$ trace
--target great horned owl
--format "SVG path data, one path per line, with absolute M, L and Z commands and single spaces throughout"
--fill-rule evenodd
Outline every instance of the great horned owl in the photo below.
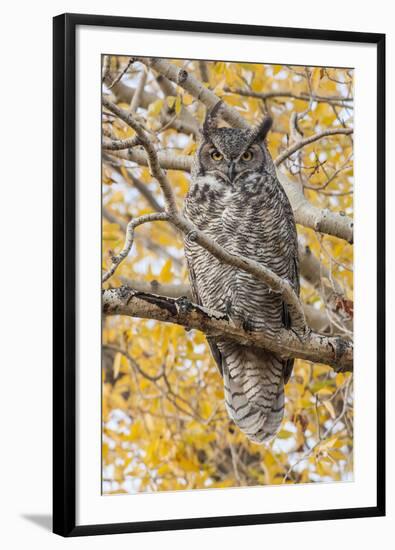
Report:
M 245 256 L 269 268 L 279 276 L 288 280 L 299 295 L 299 270 L 296 226 L 291 206 L 277 177 L 273 163 L 264 141 L 272 123 L 268 116 L 254 129 L 246 130 L 218 126 L 222 106 L 219 103 L 206 118 L 199 146 L 193 161 L 191 184 L 186 198 L 184 212 L 186 217 L 215 241 L 233 254 Z M 284 403 L 284 385 L 289 379 L 293 366 L 293 360 L 285 360 L 270 352 L 251 346 L 244 346 L 224 338 L 211 338 L 207 340 L 223 378 L 226 408 L 231 419 L 254 442 L 261 443 L 271 438 L 277 433 L 283 417 Z M 185 249 L 193 298 L 198 304 L 228 314 L 232 321 L 251 331 L 264 331 L 275 336 L 282 327 L 291 328 L 291 321 L 286 305 L 279 294 L 273 292 L 263 283 L 240 269 L 224 264 L 199 245 L 186 237 Z

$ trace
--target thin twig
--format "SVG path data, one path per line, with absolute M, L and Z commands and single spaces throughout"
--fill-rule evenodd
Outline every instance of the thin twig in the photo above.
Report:
M 148 214 L 139 217 L 130 221 L 127 226 L 124 247 L 118 255 L 112 257 L 112 263 L 110 269 L 104 274 L 102 278 L 102 282 L 106 281 L 114 274 L 116 270 L 122 262 L 128 255 L 132 247 L 134 238 L 134 229 L 140 225 L 150 222 L 155 221 L 167 221 L 169 218 L 168 214 L 164 212 L 160 212 L 156 213 Z
M 134 58 L 130 58 L 128 62 L 125 67 L 113 81 L 107 86 L 110 91 L 116 84 L 118 84 L 124 75 L 128 70 L 133 63 L 134 62 Z
M 321 139 L 325 137 L 344 134 L 345 135 L 349 135 L 353 133 L 353 128 L 331 128 L 333 129 L 328 129 L 313 135 L 300 140 L 296 143 L 289 147 L 279 155 L 278 155 L 274 161 L 275 166 L 278 167 L 281 163 L 292 155 L 297 151 L 305 146 Z
M 145 65 L 143 65 L 143 69 L 141 74 L 140 79 L 137 85 L 136 90 L 132 98 L 130 105 L 130 112 L 135 113 L 140 105 L 141 99 L 147 79 L 148 73 Z

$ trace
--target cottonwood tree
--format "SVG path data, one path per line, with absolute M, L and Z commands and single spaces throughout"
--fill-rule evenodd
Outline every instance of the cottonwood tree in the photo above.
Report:
M 191 61 L 104 56 L 102 65 L 103 95 L 103 152 L 103 487 L 105 492 L 132 492 L 349 479 L 352 475 L 353 422 L 352 407 L 353 347 L 352 343 L 353 293 L 352 254 L 353 232 L 353 115 L 353 78 L 350 70 L 235 63 Z M 209 238 L 182 215 L 182 206 L 200 127 L 207 111 L 223 100 L 223 118 L 230 126 L 247 128 L 268 112 L 275 122 L 267 143 L 282 183 L 291 203 L 298 229 L 302 292 L 299 300 L 289 284 L 263 266 L 244 257 L 235 256 Z M 293 375 L 286 388 L 286 408 L 283 426 L 274 442 L 263 446 L 253 444 L 230 422 L 224 407 L 222 382 L 203 335 L 222 335 L 296 359 Z M 185 237 L 208 249 L 218 259 L 246 271 L 281 294 L 291 310 L 295 330 L 283 330 L 275 338 L 263 332 L 253 334 L 233 325 L 226 315 L 195 305 L 191 298 L 182 246 Z

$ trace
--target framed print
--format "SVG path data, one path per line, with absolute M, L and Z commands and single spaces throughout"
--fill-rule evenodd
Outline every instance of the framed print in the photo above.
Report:
M 385 514 L 385 156 L 385 36 L 376 34 L 68 14 L 54 17 L 54 493 L 54 533 L 69 536 L 376 516 Z

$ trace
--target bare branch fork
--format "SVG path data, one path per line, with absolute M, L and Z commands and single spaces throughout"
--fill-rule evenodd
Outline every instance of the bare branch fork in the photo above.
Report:
M 265 332 L 249 332 L 234 324 L 225 314 L 207 309 L 191 302 L 186 298 L 176 299 L 138 291 L 127 287 L 103 290 L 103 314 L 108 315 L 125 315 L 178 324 L 189 330 L 194 329 L 200 330 L 210 336 L 228 337 L 245 345 L 247 344 L 266 349 L 278 354 L 285 358 L 294 357 L 331 366 L 337 372 L 351 372 L 353 368 L 353 348 L 352 343 L 339 337 L 329 337 L 309 332 L 303 340 L 292 331 L 282 328 L 276 336 Z
M 112 263 L 110 269 L 103 275 L 102 280 L 104 282 L 108 280 L 115 272 L 120 263 L 127 257 L 132 247 L 134 239 L 134 229 L 140 225 L 150 222 L 155 221 L 167 221 L 169 218 L 168 214 L 164 212 L 157 212 L 150 214 L 144 215 L 130 221 L 127 226 L 126 231 L 125 242 L 123 248 L 120 253 L 116 256 L 112 256 Z

